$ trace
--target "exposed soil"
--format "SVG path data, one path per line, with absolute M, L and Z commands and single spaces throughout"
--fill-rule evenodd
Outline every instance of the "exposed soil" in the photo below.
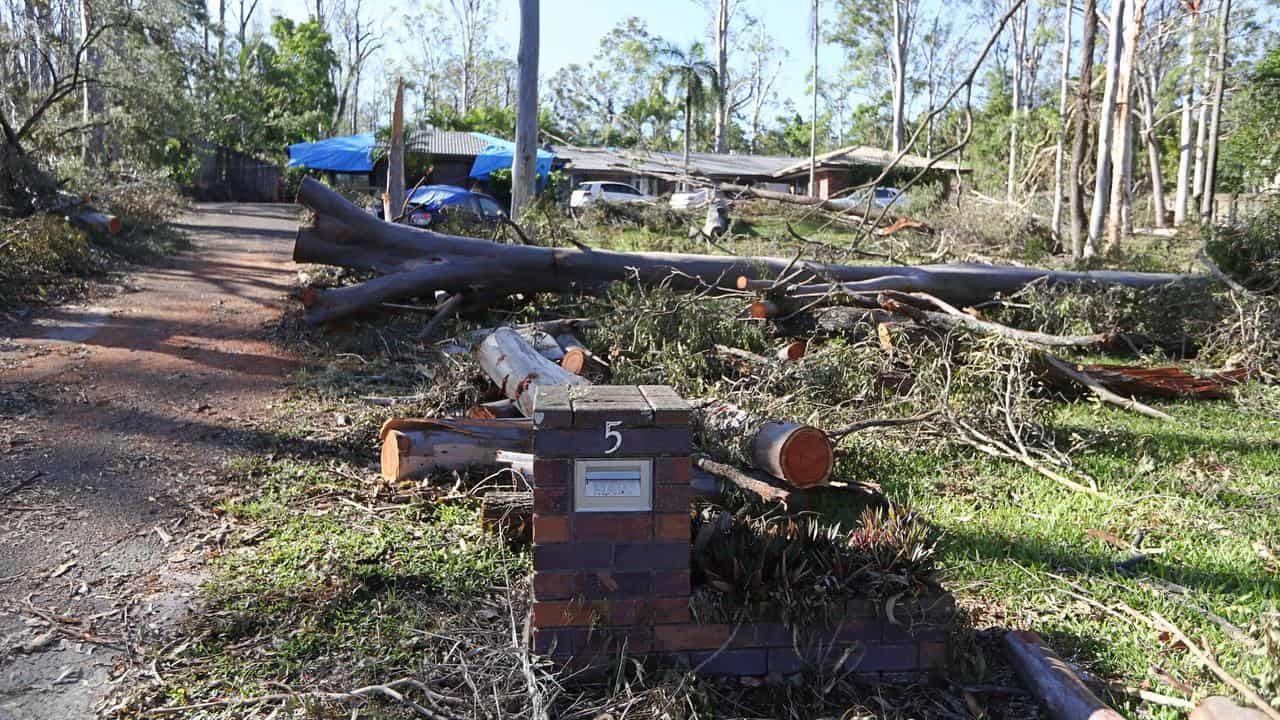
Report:
M 191 236 L 192 249 L 130 276 L 119 294 L 90 304 L 37 311 L 27 322 L 0 327 L 0 720 L 93 717 L 97 703 L 123 675 L 142 644 L 157 642 L 192 605 L 215 519 L 205 501 L 216 495 L 215 483 L 224 462 L 255 443 L 255 426 L 268 418 L 282 379 L 296 363 L 266 338 L 284 306 L 295 268 L 289 257 L 298 211 L 292 206 L 217 204 L 199 206 L 177 223 Z

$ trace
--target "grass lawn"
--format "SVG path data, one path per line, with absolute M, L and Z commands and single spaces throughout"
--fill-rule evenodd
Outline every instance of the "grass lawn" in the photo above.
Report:
M 1019 686 L 997 643 L 1003 629 L 1035 629 L 1064 657 L 1105 681 L 1187 700 L 1232 692 L 1172 636 L 1148 623 L 1160 615 L 1209 648 L 1227 671 L 1271 697 L 1280 697 L 1280 653 L 1265 650 L 1265 626 L 1276 627 L 1280 599 L 1280 395 L 1256 383 L 1239 389 L 1234 400 L 1152 403 L 1175 417 L 1167 423 L 1085 400 L 1055 402 L 1046 420 L 1079 470 L 1096 479 L 1101 496 L 1074 491 L 1020 464 L 990 458 L 913 427 L 858 433 L 842 443 L 836 477 L 877 487 L 891 500 L 919 511 L 939 531 L 944 586 L 956 594 L 964 611 L 948 681 L 926 689 L 823 693 L 820 681 L 770 692 L 627 667 L 592 688 L 561 688 L 545 668 L 522 669 L 520 634 L 529 597 L 527 549 L 505 545 L 480 527 L 477 490 L 511 482 L 506 475 L 440 473 L 426 483 L 388 484 L 377 477 L 376 427 L 385 417 L 441 415 L 477 400 L 486 384 L 471 364 L 435 353 L 413 340 L 422 318 L 392 314 L 377 322 L 356 322 L 343 333 L 291 333 L 291 342 L 309 362 L 258 448 L 227 470 L 234 491 L 216 510 L 222 523 L 210 548 L 215 574 L 205 590 L 206 609 L 191 620 L 182 643 L 159 653 L 157 676 L 129 693 L 122 717 L 160 706 L 196 706 L 194 717 L 268 717 L 275 708 L 310 717 L 348 717 L 351 703 L 314 695 L 412 676 L 466 701 L 437 707 L 459 717 L 498 717 L 522 711 L 524 672 L 534 672 L 552 689 L 550 703 L 561 717 L 706 717 L 741 715 L 802 718 L 843 713 L 893 717 L 972 716 L 961 689 L 978 685 Z M 859 349 L 835 341 L 809 359 L 805 376 L 729 377 L 710 349 L 716 341 L 763 353 L 773 341 L 758 327 L 737 322 L 730 311 L 620 292 L 610 299 L 548 300 L 543 306 L 566 315 L 595 315 L 602 326 L 582 339 L 612 362 L 615 382 L 671 382 L 689 397 L 732 393 L 737 402 L 785 402 L 797 418 L 830 428 L 892 406 L 858 407 L 868 381 Z M 592 233 L 592 244 L 613 249 L 704 251 L 703 242 L 632 229 Z M 783 219 L 767 217 L 731 244 L 734 251 L 789 254 Z M 845 489 L 819 490 L 813 508 L 831 522 L 851 526 L 866 503 Z M 1026 696 L 978 693 L 974 701 L 995 717 L 1032 717 L 1038 712 Z M 1129 717 L 1174 718 L 1186 713 L 1116 692 L 1110 700 Z M 1153 240 L 1140 251 L 1156 266 L 1186 257 L 1185 249 Z M 392 411 L 363 401 L 365 395 L 421 397 Z M 470 328 L 525 316 L 500 310 L 460 321 Z M 387 704 L 362 709 L 362 717 L 408 717 L 405 709 Z M 293 698 L 285 704 L 235 704 L 235 699 L 276 694 Z M 821 237 L 824 230 L 801 225 L 797 230 Z

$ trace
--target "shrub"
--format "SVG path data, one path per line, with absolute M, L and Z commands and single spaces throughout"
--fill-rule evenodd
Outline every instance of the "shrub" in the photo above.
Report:
M 1275 294 L 1280 291 L 1280 199 L 1272 202 L 1257 215 L 1244 223 L 1225 227 L 1205 228 L 1207 253 L 1222 270 L 1246 288 L 1261 293 Z

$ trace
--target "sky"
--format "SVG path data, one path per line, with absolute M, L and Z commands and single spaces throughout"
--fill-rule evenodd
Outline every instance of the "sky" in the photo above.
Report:
M 645 0 L 631 3 L 606 0 L 541 0 L 539 77 L 548 78 L 558 69 L 573 63 L 588 64 L 598 52 L 600 39 L 620 22 L 633 15 L 644 19 L 652 33 L 684 46 L 695 40 L 710 41 L 710 14 L 695 0 Z M 809 4 L 795 1 L 749 0 L 746 4 L 748 11 L 763 18 L 766 30 L 779 45 L 790 52 L 790 59 L 776 85 L 779 97 L 792 99 L 800 112 L 807 117 L 810 105 L 807 78 L 810 61 Z M 500 15 L 496 33 L 514 60 L 519 30 L 517 0 L 500 0 Z M 261 8 L 266 10 L 261 20 L 277 14 L 305 20 L 308 6 L 305 0 L 263 0 Z M 824 43 L 819 56 L 822 76 L 843 64 L 843 53 L 840 48 Z M 386 0 L 373 0 L 366 4 L 373 15 L 396 5 Z M 384 52 L 394 53 L 396 47 L 391 42 Z

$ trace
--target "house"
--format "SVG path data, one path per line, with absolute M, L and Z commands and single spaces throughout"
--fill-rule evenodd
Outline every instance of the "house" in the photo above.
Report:
M 873 182 L 895 160 L 896 153 L 868 146 L 852 145 L 819 155 L 815 159 L 814 181 L 817 187 L 813 194 L 824 199 L 835 197 L 849 188 Z M 947 160 L 935 160 L 908 153 L 897 160 L 893 170 L 878 184 L 893 186 L 922 170 L 926 170 L 926 179 L 940 181 L 947 185 L 956 174 L 967 174 L 973 172 L 959 163 Z M 781 168 L 773 175 L 776 180 L 787 183 L 796 192 L 804 192 L 808 186 L 810 163 L 806 157 Z

